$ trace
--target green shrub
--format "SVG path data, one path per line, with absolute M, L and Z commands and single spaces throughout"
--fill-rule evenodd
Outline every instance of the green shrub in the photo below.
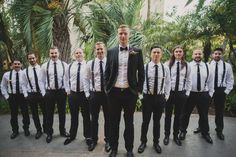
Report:
M 225 110 L 229 111 L 236 110 L 236 91 L 233 91 L 226 97 Z
M 0 114 L 3 114 L 10 113 L 9 105 L 8 104 L 6 100 L 2 98 L 0 98 Z

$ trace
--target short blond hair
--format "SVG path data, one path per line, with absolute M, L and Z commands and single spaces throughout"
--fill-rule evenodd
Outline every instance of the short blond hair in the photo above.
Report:
M 125 24 L 121 24 L 118 28 L 119 29 L 124 28 L 128 28 L 129 30 L 129 26 Z

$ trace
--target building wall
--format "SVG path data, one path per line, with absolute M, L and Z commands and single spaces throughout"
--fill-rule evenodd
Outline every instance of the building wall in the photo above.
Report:
M 163 19 L 164 9 L 164 4 L 165 0 L 150 0 L 150 14 L 152 15 L 158 13 L 160 14 Z M 143 7 L 141 10 L 141 13 L 140 13 L 143 19 L 143 20 L 147 19 L 148 2 L 148 0 L 144 0 Z

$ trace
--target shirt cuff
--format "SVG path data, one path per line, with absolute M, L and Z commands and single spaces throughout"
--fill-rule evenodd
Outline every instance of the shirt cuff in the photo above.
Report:
M 224 91 L 227 96 L 230 92 L 231 91 L 227 89 Z
M 190 95 L 190 91 L 186 91 L 186 95 L 189 96 Z
M 89 92 L 85 92 L 86 99 L 87 98 L 91 95 L 90 94 Z
M 26 98 L 28 95 L 28 93 L 23 93 L 24 97 Z
M 214 96 L 213 95 L 213 92 L 209 92 L 210 97 Z
M 4 98 L 7 100 L 9 97 L 9 95 L 7 94 L 3 96 L 5 97 Z

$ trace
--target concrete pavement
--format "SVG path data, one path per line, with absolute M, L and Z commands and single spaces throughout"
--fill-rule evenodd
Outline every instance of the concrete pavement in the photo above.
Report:
M 34 136 L 36 132 L 32 118 L 30 128 L 31 135 L 25 138 L 22 127 L 22 119 L 20 115 L 19 117 L 20 135 L 16 139 L 12 140 L 10 138 L 11 133 L 10 120 L 10 115 L 0 115 L 0 157 L 74 157 L 108 157 L 108 153 L 104 151 L 103 117 L 101 112 L 100 116 L 99 139 L 96 149 L 92 152 L 88 152 L 86 143 L 85 143 L 82 131 L 83 131 L 81 113 L 80 116 L 80 120 L 77 139 L 70 144 L 66 146 L 63 145 L 65 138 L 60 137 L 58 129 L 58 116 L 54 115 L 54 133 L 52 142 L 48 145 L 45 140 L 46 136 L 45 133 L 40 139 L 36 140 Z M 224 131 L 225 137 L 225 142 L 218 139 L 214 130 L 215 126 L 214 120 L 214 116 L 209 116 L 210 130 L 210 134 L 213 140 L 213 144 L 209 144 L 202 138 L 200 134 L 192 134 L 197 125 L 198 115 L 194 114 L 191 117 L 190 125 L 188 129 L 188 134 L 186 135 L 186 139 L 181 147 L 176 145 L 173 141 L 171 135 L 168 147 L 163 144 L 164 132 L 163 124 L 164 122 L 164 113 L 161 120 L 161 130 L 160 145 L 162 148 L 162 154 L 157 154 L 152 147 L 152 120 L 149 127 L 147 149 L 141 154 L 137 154 L 137 149 L 140 143 L 140 140 L 142 116 L 141 112 L 136 112 L 134 118 L 135 131 L 134 152 L 136 157 L 210 157 L 236 157 L 236 118 L 225 117 L 225 127 Z M 125 157 L 126 151 L 124 147 L 123 130 L 124 132 L 124 122 L 122 116 L 120 127 L 120 133 L 118 157 Z M 66 129 L 69 130 L 70 126 L 70 115 L 68 114 L 66 118 Z

